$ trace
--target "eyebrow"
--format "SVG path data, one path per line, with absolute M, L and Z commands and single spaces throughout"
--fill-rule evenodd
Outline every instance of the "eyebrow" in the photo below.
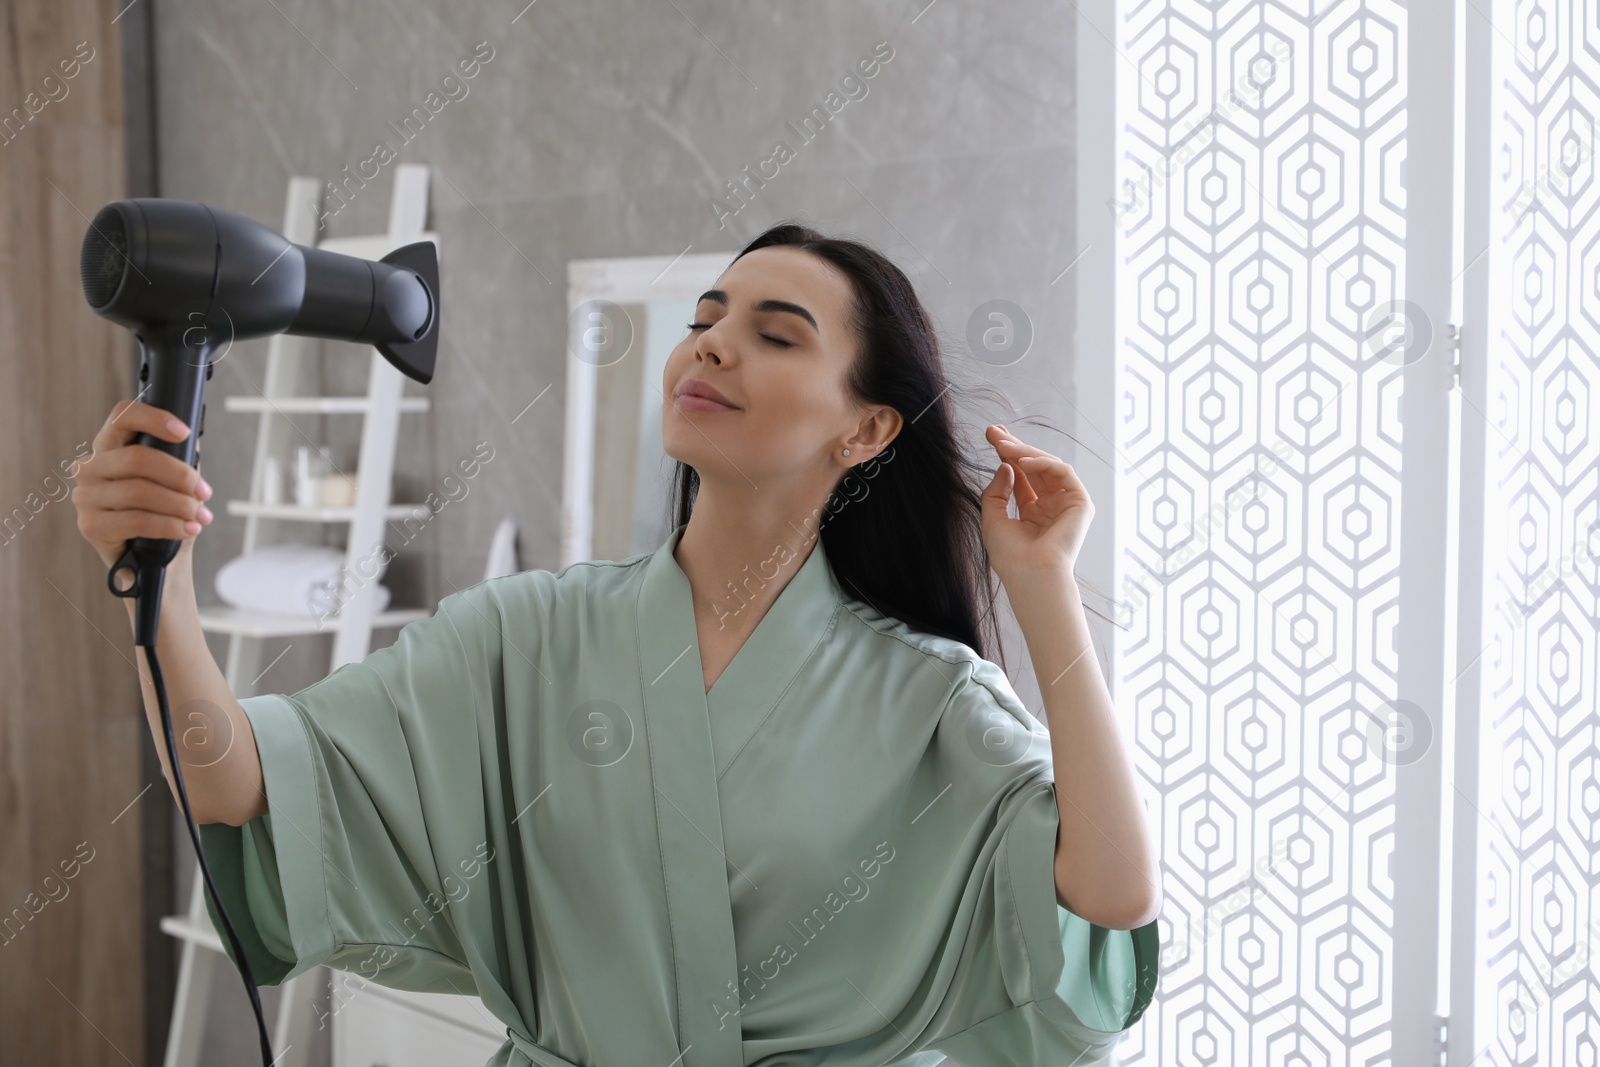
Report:
M 788 312 L 804 318 L 814 329 L 820 332 L 817 322 L 810 312 L 799 305 L 784 301 L 772 299 L 767 299 L 753 305 L 753 310 L 760 312 Z M 728 293 L 719 289 L 711 289 L 700 296 L 698 301 L 711 300 L 727 307 L 729 303 Z

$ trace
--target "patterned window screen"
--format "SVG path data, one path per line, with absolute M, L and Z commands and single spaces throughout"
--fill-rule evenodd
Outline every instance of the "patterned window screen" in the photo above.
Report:
M 1384 0 L 1219 4 L 1193 0 L 1117 0 L 1116 288 L 1119 601 L 1128 609 L 1118 644 L 1119 703 L 1133 710 L 1137 767 L 1154 794 L 1167 891 L 1161 995 L 1116 1054 L 1118 1064 L 1390 1064 L 1396 924 L 1437 918 L 1393 915 L 1394 757 L 1372 728 L 1395 697 L 1402 368 L 1383 326 L 1404 299 L 1407 12 Z M 1475 697 L 1479 772 L 1473 809 L 1475 905 L 1454 950 L 1472 957 L 1471 1057 L 1477 1067 L 1600 1063 L 1600 493 L 1600 173 L 1600 24 L 1594 0 L 1490 0 L 1458 8 L 1458 18 L 1489 21 L 1490 113 L 1465 117 L 1490 133 L 1487 308 L 1465 308 L 1467 322 L 1485 324 L 1486 408 L 1461 407 L 1462 432 L 1485 440 L 1482 511 L 1461 521 L 1483 532 L 1482 650 Z
M 1593 0 L 1550 0 L 1534 4 L 1495 0 L 1492 56 L 1490 290 L 1487 375 L 1483 640 L 1479 701 L 1482 728 L 1476 957 L 1480 968 L 1473 1043 L 1484 1067 L 1600 1063 L 1600 996 L 1595 953 L 1600 944 L 1600 541 L 1600 242 L 1600 180 L 1595 160 L 1600 116 L 1600 15 Z
M 1117 80 L 1117 495 L 1118 599 L 1130 609 L 1118 645 L 1119 705 L 1132 711 L 1136 766 L 1152 798 L 1151 824 L 1161 840 L 1165 893 L 1161 995 L 1116 1053 L 1118 1064 L 1388 1064 L 1394 924 L 1391 861 L 1395 770 L 1373 728 L 1396 693 L 1401 363 L 1377 325 L 1404 296 L 1407 11 L 1389 0 L 1211 3 L 1200 0 L 1118 0 Z

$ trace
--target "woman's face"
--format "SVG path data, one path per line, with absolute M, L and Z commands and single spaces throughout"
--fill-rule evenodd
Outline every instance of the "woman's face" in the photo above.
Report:
M 704 482 L 763 488 L 774 482 L 795 489 L 814 479 L 825 492 L 848 466 L 878 454 L 886 440 L 884 426 L 869 416 L 881 410 L 897 430 L 899 417 L 882 405 L 860 406 L 846 393 L 845 380 L 859 343 L 847 324 L 854 294 L 847 279 L 823 259 L 793 248 L 768 246 L 743 255 L 726 269 L 714 290 L 699 299 L 691 328 L 669 356 L 664 371 L 663 443 L 666 454 L 693 467 Z M 689 381 L 712 386 L 733 405 L 732 409 L 684 400 L 678 393 Z M 864 419 L 872 425 L 858 442 Z M 842 447 L 851 447 L 851 457 L 841 457 Z

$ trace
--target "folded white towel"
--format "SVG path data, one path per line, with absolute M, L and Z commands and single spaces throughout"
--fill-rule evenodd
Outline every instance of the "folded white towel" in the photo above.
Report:
M 507 515 L 498 526 L 492 539 L 486 566 L 485 580 L 517 573 L 522 569 L 518 566 L 516 542 L 517 526 L 516 519 Z
M 240 556 L 224 564 L 217 573 L 215 586 L 218 597 L 231 606 L 274 613 L 318 617 L 334 617 L 365 583 L 381 580 L 388 560 L 374 559 L 378 573 L 369 577 L 358 573 L 345 574 L 345 551 L 331 546 L 288 543 L 271 546 Z M 374 591 L 374 611 L 383 611 L 390 601 L 391 591 L 380 583 Z

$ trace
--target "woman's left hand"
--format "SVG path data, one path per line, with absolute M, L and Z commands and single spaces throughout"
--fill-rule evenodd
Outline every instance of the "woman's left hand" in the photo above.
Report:
M 1051 570 L 1071 573 L 1095 508 L 1072 466 L 1055 456 L 1019 441 L 998 424 L 987 427 L 986 436 L 1003 461 L 982 496 L 982 534 L 992 567 L 1004 583 L 1032 572 Z M 1014 491 L 1018 502 L 1018 519 L 1009 518 L 1008 505 Z

